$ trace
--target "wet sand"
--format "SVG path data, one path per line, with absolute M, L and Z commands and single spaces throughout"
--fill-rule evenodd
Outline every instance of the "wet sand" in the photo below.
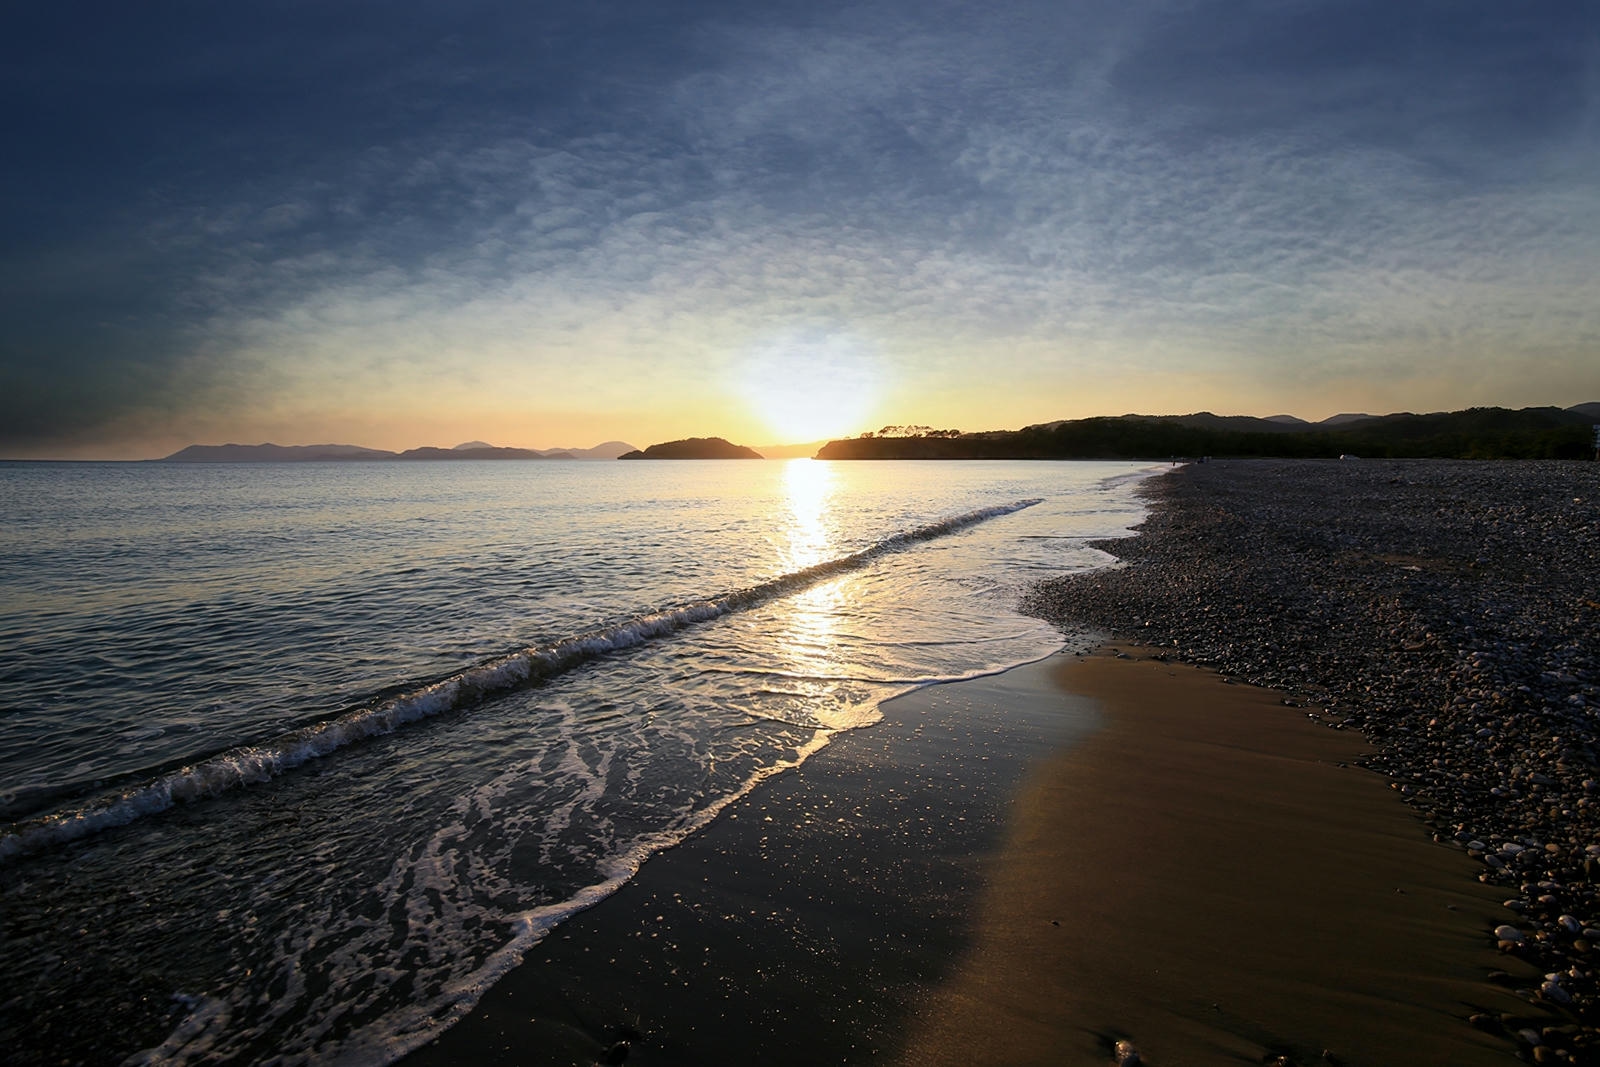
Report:
M 1600 1064 L 1600 718 L 1600 602 L 1595 601 L 1594 562 L 1600 554 L 1600 463 L 1371 460 L 1357 462 L 1254 460 L 1190 464 L 1141 485 L 1152 506 L 1136 537 L 1100 543 L 1126 565 L 1062 575 L 1034 585 L 1024 609 L 1067 626 L 1085 626 L 1160 647 L 1174 657 L 1331 706 L 1376 747 L 1367 765 L 1397 781 L 1404 801 L 1431 832 L 1468 850 L 1479 881 L 1495 888 L 1513 951 L 1544 977 L 1533 992 L 1541 1014 L 1558 1014 L 1556 1025 L 1518 1034 L 1524 1056 L 1533 1061 Z
M 1485 933 L 1504 916 L 1463 852 L 1435 844 L 1380 777 L 1349 763 L 1365 746 L 1359 737 L 1314 724 L 1275 693 L 1227 683 L 1199 668 L 1105 651 L 1083 658 L 1061 656 L 993 678 L 924 690 L 886 705 L 883 724 L 843 736 L 795 772 L 767 783 L 701 834 L 649 862 L 630 886 L 559 928 L 461 1022 L 407 1063 L 1106 1063 L 1117 1038 L 1133 1040 L 1149 1064 L 1242 1064 L 1284 1054 L 1298 1064 L 1504 1064 L 1516 1061 L 1510 1042 L 1468 1026 L 1471 1011 L 1528 1012 L 1528 1007 L 1485 976 L 1501 967 L 1526 986 L 1533 970 L 1489 947 Z
M 1129 659 L 1108 650 L 1057 669 L 1061 686 L 1102 704 L 1106 728 L 1037 767 L 1018 799 L 1003 848 L 980 899 L 974 944 L 950 979 L 919 1006 L 902 1062 L 910 1064 L 1106 1063 L 1117 1039 L 1131 1040 L 1149 1065 L 1261 1063 L 1283 1055 L 1298 1064 L 1502 1064 L 1516 1061 L 1510 1042 L 1475 1031 L 1465 1020 L 1475 1010 L 1523 1012 L 1527 1006 L 1484 978 L 1493 968 L 1519 969 L 1488 946 L 1487 931 L 1505 918 L 1494 892 L 1475 883 L 1476 866 L 1463 852 L 1433 843 L 1380 777 L 1350 763 L 1368 747 L 1359 736 L 1315 725 L 1273 691 L 1226 683 L 1216 674 L 1135 651 Z

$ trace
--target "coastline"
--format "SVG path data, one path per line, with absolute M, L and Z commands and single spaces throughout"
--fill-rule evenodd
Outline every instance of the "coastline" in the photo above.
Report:
M 1468 877 L 1472 864 L 1458 852 L 1430 842 L 1380 778 L 1353 763 L 1368 748 L 1358 736 L 1328 730 L 1274 691 L 1235 684 L 1150 649 L 1109 647 L 1054 668 L 1063 691 L 1095 700 L 1106 712 L 1106 728 L 1039 763 L 1015 803 L 1004 843 L 979 898 L 973 944 L 949 979 L 920 1003 L 900 1064 L 1105 1064 L 1125 1040 L 1149 1063 L 1164 1067 L 1228 1063 L 1493 1065 L 1516 1061 L 1509 1044 L 1466 1025 L 1470 1012 L 1517 1012 L 1520 1002 L 1484 977 L 1505 962 L 1480 937 L 1499 901 Z
M 1149 643 L 1127 659 L 1105 650 L 1060 670 L 1061 656 L 995 678 L 927 689 L 885 704 L 883 724 L 844 735 L 797 770 L 768 783 L 700 834 L 650 861 L 631 885 L 554 932 L 461 1023 L 406 1062 L 683 1063 L 709 1062 L 1106 1063 L 1118 1038 L 1133 1041 L 1153 1063 L 1591 1063 L 1588 924 L 1599 922 L 1584 865 L 1592 752 L 1583 714 L 1594 676 L 1553 637 L 1585 632 L 1594 616 L 1548 611 L 1587 571 L 1541 585 L 1513 567 L 1532 515 L 1550 532 L 1582 510 L 1590 473 L 1547 465 L 1263 463 L 1194 467 L 1151 483 L 1156 505 L 1139 537 L 1101 544 L 1129 565 L 1042 583 L 1029 607 L 1043 616 L 1099 627 Z M 1452 647 L 1448 621 L 1471 597 L 1489 598 L 1503 628 L 1491 677 L 1481 648 Z M 1547 569 L 1591 550 L 1547 535 L 1528 558 Z M 1484 513 L 1533 496 L 1552 506 L 1511 508 L 1501 540 L 1484 545 Z M 1580 700 L 1564 719 L 1533 703 L 1558 684 Z M 1517 652 L 1557 667 L 1518 689 Z M 1550 727 L 1546 760 L 1528 769 L 1535 732 Z M 1545 630 L 1513 630 L 1531 614 L 1547 616 Z
M 1593 579 L 1600 549 L 1600 463 L 1562 462 L 1252 460 L 1189 465 L 1145 484 L 1153 506 L 1137 538 L 1099 545 L 1125 561 L 1120 567 L 1048 580 L 1036 586 L 1025 608 L 1043 617 L 1094 625 L 1163 648 L 1174 657 L 1335 710 L 1344 728 L 1361 732 L 1374 746 L 1366 765 L 1382 774 L 1437 841 L 1462 851 L 1503 904 L 1480 937 L 1534 968 L 1536 978 L 1514 988 L 1524 1007 L 1517 1019 L 1478 1018 L 1536 1062 L 1600 1063 L 1600 974 L 1593 963 L 1600 944 L 1600 602 Z
M 402 1060 L 409 1067 L 466 1062 L 497 1064 L 855 1063 L 889 1058 L 901 1045 L 919 997 L 945 976 L 967 942 L 971 906 L 1002 837 L 1010 804 L 1033 762 L 1098 730 L 1102 719 L 1092 702 L 1062 694 L 1053 680 L 1053 657 L 1002 674 L 919 690 L 885 703 L 879 724 L 842 734 L 800 766 L 763 784 L 698 834 L 655 856 L 619 891 L 561 925 L 485 995 L 466 1018 Z
M 403 1062 L 687 1064 L 752 1060 L 773 1063 L 1106 1063 L 1117 1038 L 1131 1039 L 1153 1064 L 1263 1062 L 1263 1055 L 1292 1055 L 1292 1062 L 1487 1064 L 1514 1062 L 1510 1044 L 1466 1025 L 1471 1012 L 1517 1013 L 1520 1002 L 1484 976 L 1503 965 L 1528 982 L 1532 969 L 1500 958 L 1481 938 L 1496 899 L 1468 877 L 1465 856 L 1429 841 L 1379 777 L 1350 763 L 1367 746 L 1352 734 L 1325 729 L 1271 691 L 1228 684 L 1211 672 L 1108 647 L 1082 658 L 1063 654 L 986 679 L 929 688 L 886 703 L 882 724 L 844 735 L 800 767 L 747 797 L 701 834 L 652 859 L 626 888 L 555 930 L 458 1025 Z

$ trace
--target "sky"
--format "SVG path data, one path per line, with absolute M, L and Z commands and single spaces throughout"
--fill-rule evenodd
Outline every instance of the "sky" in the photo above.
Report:
M 716 435 L 755 445 L 849 435 L 893 423 L 973 431 L 1124 412 L 1327 415 L 1600 402 L 1600 6 L 1589 0 L 1521 4 L 1470 0 L 1172 0 L 681 2 L 675 0 L 61 3 L 8 7 L 0 47 L 0 458 L 152 458 L 193 443 L 570 446 Z

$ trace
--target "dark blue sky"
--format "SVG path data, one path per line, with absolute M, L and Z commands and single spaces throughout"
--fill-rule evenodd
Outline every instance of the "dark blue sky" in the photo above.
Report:
M 537 446 L 717 433 L 758 442 L 907 421 L 979 429 L 1088 414 L 1199 409 L 1296 414 L 1600 401 L 1600 8 L 1584 3 L 511 4 L 56 4 L 8 12 L 0 37 L 0 126 L 8 156 L 0 181 L 0 455 L 157 455 L 191 441 L 336 439 L 397 447 L 478 437 Z

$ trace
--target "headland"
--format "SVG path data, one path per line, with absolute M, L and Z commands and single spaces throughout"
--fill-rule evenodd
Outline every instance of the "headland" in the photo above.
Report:
M 1566 408 L 1547 407 L 1516 409 L 1489 407 L 1421 414 L 1404 412 L 1386 415 L 1340 414 L 1313 424 L 1291 416 L 1221 416 L 1208 412 L 1179 415 L 1129 415 L 1061 420 L 1010 430 L 968 432 L 902 426 L 826 443 L 817 453 L 818 459 L 1166 459 L 1172 457 L 1224 457 L 1333 458 L 1351 454 L 1372 458 L 1579 459 L 1600 457 L 1600 403 L 1585 403 Z

